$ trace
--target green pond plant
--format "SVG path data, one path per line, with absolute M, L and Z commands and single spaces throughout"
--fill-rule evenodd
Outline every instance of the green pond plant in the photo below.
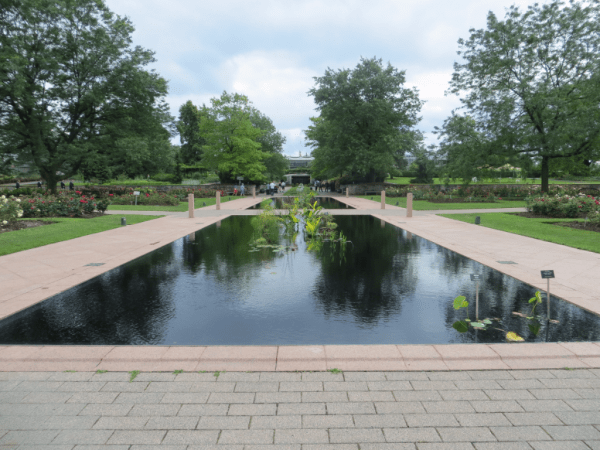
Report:
M 493 326 L 495 321 L 498 326 L 501 321 L 499 318 L 490 319 L 486 318 L 482 320 L 471 321 L 468 314 L 468 309 L 469 303 L 464 296 L 458 296 L 453 301 L 453 308 L 458 311 L 464 308 L 466 315 L 466 319 L 455 321 L 452 326 L 456 330 L 460 333 L 464 333 L 468 331 L 470 327 L 474 329 L 485 330 L 489 328 L 505 333 L 506 341 L 513 342 L 525 341 L 517 333 Z M 541 292 L 536 290 L 535 296 L 528 301 L 533 305 L 530 314 L 525 314 L 518 312 L 513 312 L 513 316 L 522 317 L 528 321 L 528 328 L 533 335 L 537 336 L 541 328 L 541 323 L 539 319 L 535 314 L 535 309 L 538 304 L 542 303 Z M 559 323 L 556 321 L 550 321 L 553 323 Z
M 254 229 L 255 238 L 251 245 L 250 252 L 256 252 L 266 248 L 271 248 L 272 252 L 291 251 L 297 250 L 296 238 L 302 226 L 304 229 L 309 251 L 321 251 L 325 242 L 329 242 L 334 250 L 339 243 L 342 259 L 345 246 L 349 242 L 342 232 L 336 231 L 337 225 L 333 216 L 323 213 L 323 209 L 314 198 L 316 195 L 313 191 L 303 190 L 298 197 L 294 197 L 290 202 L 284 204 L 284 210 L 276 212 L 270 204 L 264 206 L 263 212 L 252 219 L 251 223 Z M 280 243 L 282 229 L 288 244 L 284 245 Z

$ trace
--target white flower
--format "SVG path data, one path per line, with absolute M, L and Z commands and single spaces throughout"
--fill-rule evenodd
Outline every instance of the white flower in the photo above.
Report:
M 2 195 L 1 198 L 4 199 L 7 197 L 4 195 Z
M 7 225 L 8 223 L 9 222 L 5 220 L 1 223 L 4 225 Z
M 21 199 L 18 198 L 14 200 L 18 201 L 16 202 L 21 202 Z
M 18 216 L 19 218 L 23 216 L 23 214 L 21 211 L 19 214 L 18 212 Z

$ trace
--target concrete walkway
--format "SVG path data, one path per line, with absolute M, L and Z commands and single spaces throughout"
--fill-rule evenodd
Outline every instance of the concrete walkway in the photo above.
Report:
M 370 450 L 581 450 L 600 449 L 600 370 L 580 370 L 409 372 L 302 372 L 150 373 L 130 374 L 123 372 L 42 372 L 0 373 L 0 449 L 71 450 Z

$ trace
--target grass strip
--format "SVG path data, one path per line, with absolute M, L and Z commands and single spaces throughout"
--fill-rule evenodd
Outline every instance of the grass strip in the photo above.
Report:
M 476 216 L 480 216 L 482 226 L 538 239 L 563 245 L 584 250 L 600 253 L 600 235 L 596 232 L 577 229 L 556 225 L 552 223 L 578 221 L 573 219 L 533 218 L 528 218 L 506 213 L 489 213 L 485 214 L 449 214 L 440 216 L 469 223 L 474 223 Z
M 178 206 L 143 205 L 110 205 L 107 210 L 139 211 L 157 211 L 180 212 L 184 212 L 188 210 L 188 201 L 181 202 Z M 216 205 L 216 198 L 212 197 L 208 198 L 194 198 L 194 208 L 196 209 L 204 207 L 204 202 L 208 206 Z M 222 203 L 240 198 L 241 197 L 225 196 L 220 199 Z
M 511 201 L 499 200 L 493 203 L 479 203 L 475 202 L 455 203 L 433 203 L 423 200 L 413 200 L 413 210 L 449 210 L 472 209 L 484 209 L 507 208 L 526 207 L 526 201 Z M 406 208 L 406 197 L 386 197 L 386 204 Z M 381 205 L 381 195 L 376 195 L 370 196 L 355 196 L 359 198 L 371 199 Z
M 120 227 L 121 225 L 121 216 L 113 215 L 106 215 L 90 219 L 74 218 L 53 218 L 19 219 L 22 220 L 39 220 L 53 222 L 57 222 L 47 225 L 8 232 L 0 233 L 0 256 L 63 241 Z M 139 223 L 158 218 L 163 216 L 133 215 L 125 215 L 128 225 Z

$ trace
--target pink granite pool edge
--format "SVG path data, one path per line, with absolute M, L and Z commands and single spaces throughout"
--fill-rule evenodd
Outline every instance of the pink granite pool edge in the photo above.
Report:
M 534 369 L 571 368 L 600 368 L 600 344 L 589 342 L 578 343 L 535 343 L 416 345 L 298 346 L 34 346 L 0 345 L 0 371 L 93 371 L 97 370 L 120 371 L 302 371 L 345 370 L 368 371 L 416 371 Z M 54 273 L 47 278 L 54 278 L 50 283 L 44 280 L 15 295 L 0 297 L 0 318 L 18 311 L 155 249 L 151 225 L 139 244 L 116 256 L 106 258 L 106 266 L 75 270 L 74 274 Z M 403 209 L 391 207 L 399 212 L 392 216 L 372 214 L 382 220 L 413 231 L 423 237 L 473 259 L 490 259 L 487 265 L 494 266 L 489 256 L 483 251 L 457 250 L 458 245 L 447 237 L 436 235 L 440 221 L 432 224 L 428 217 L 408 219 L 402 217 Z M 158 242 L 164 245 L 190 233 L 223 219 L 228 216 L 210 217 L 206 211 L 202 218 L 190 219 L 179 217 L 163 218 Z M 564 282 L 558 285 L 558 295 L 600 315 L 599 295 L 586 283 Z M 0 258 L 0 282 L 7 265 L 7 258 L 27 260 L 36 249 Z M 537 267 L 511 267 L 493 267 L 514 277 L 514 270 L 525 270 L 527 279 L 531 279 Z M 348 202 L 359 209 L 372 206 L 367 199 L 353 199 Z M 239 205 L 229 204 L 228 209 L 246 209 L 246 203 L 257 203 L 251 199 L 243 199 Z M 62 243 L 62 248 L 79 246 L 84 237 Z M 121 230 L 112 234 L 119 236 L 126 229 Z M 490 230 L 494 236 L 501 232 Z M 109 234 L 103 234 L 102 239 L 106 239 Z

